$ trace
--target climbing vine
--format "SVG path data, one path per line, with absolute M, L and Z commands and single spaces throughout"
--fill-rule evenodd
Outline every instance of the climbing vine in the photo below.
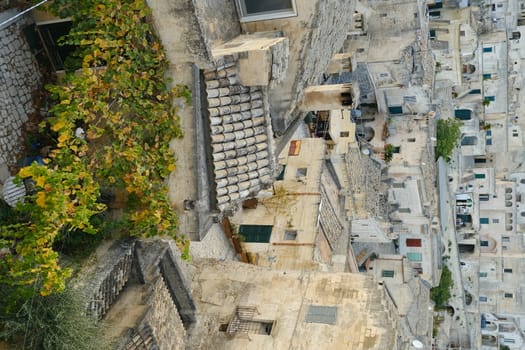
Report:
M 79 231 L 95 234 L 98 228 L 91 223 L 94 215 L 104 210 L 105 206 L 99 202 L 101 188 L 121 193 L 127 203 L 122 222 L 130 236 L 150 237 L 164 234 L 176 239 L 187 255 L 188 241 L 177 232 L 178 222 L 167 195 L 166 178 L 175 168 L 175 156 L 168 143 L 173 139 L 182 136 L 176 111 L 172 106 L 174 92 L 166 84 L 167 62 L 164 51 L 148 20 L 151 12 L 143 0 L 88 0 L 80 1 L 54 0 L 51 10 L 62 17 L 71 16 L 73 25 L 70 33 L 62 39 L 62 44 L 73 45 L 78 48 L 72 58 L 79 64 L 57 84 L 46 86 L 56 104 L 51 110 L 52 115 L 40 126 L 56 135 L 56 146 L 50 153 L 44 165 L 34 164 L 20 170 L 19 178 L 33 178 L 36 192 L 16 208 L 20 221 L 1 226 L 0 243 L 0 282 L 29 287 L 38 276 L 43 280 L 40 294 L 45 295 L 64 289 L 64 281 L 71 271 L 59 268 L 58 255 L 52 248 L 53 241 L 62 230 Z M 177 87 L 175 95 L 189 99 L 188 90 Z

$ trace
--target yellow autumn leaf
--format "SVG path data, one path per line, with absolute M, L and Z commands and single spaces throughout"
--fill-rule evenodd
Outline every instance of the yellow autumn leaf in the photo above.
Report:
M 31 168 L 29 167 L 25 167 L 20 170 L 18 175 L 22 178 L 26 178 L 32 176 Z
M 60 130 L 65 127 L 65 122 L 62 120 L 60 120 L 52 126 L 51 129 L 56 132 Z
M 40 176 L 36 177 L 35 181 L 37 186 L 40 187 L 44 187 L 44 186 L 46 182 L 46 178 L 43 176 Z
M 58 138 L 58 142 L 61 143 L 65 142 L 66 141 L 70 138 L 68 134 L 62 133 Z
M 39 192 L 38 193 L 37 197 L 36 201 L 35 201 L 38 206 L 44 208 L 46 205 L 46 197 L 45 192 L 41 192 L 43 191 Z
M 176 168 L 175 164 L 171 163 L 173 164 L 169 164 L 167 168 L 169 172 L 170 171 L 171 172 L 175 170 Z

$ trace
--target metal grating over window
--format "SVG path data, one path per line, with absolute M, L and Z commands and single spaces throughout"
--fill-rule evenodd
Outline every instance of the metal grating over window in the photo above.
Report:
M 333 306 L 327 306 L 309 305 L 308 311 L 305 322 L 310 323 L 319 323 L 324 324 L 335 325 L 337 317 L 337 307 Z

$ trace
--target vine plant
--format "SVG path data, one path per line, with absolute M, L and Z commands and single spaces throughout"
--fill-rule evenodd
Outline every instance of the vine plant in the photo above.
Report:
M 21 221 L 1 228 L 0 247 L 4 253 L 0 258 L 0 282 L 23 286 L 32 285 L 37 275 L 42 278 L 40 293 L 44 295 L 62 290 L 70 270 L 60 270 L 57 253 L 52 250 L 52 243 L 61 230 L 79 230 L 94 234 L 98 229 L 91 224 L 92 216 L 105 209 L 98 201 L 100 188 L 111 188 L 123 192 L 128 199 L 124 221 L 131 236 L 146 237 L 167 235 L 176 239 L 183 249 L 183 257 L 187 256 L 188 242 L 177 230 L 178 222 L 167 195 L 166 178 L 175 168 L 175 157 L 169 146 L 170 140 L 182 136 L 176 111 L 172 106 L 173 92 L 166 84 L 166 72 L 168 65 L 164 51 L 149 22 L 150 11 L 143 0 L 86 0 L 80 1 L 54 0 L 51 11 L 62 17 L 71 16 L 73 25 L 70 33 L 62 39 L 62 43 L 78 46 L 75 56 L 81 64 L 80 68 L 67 73 L 61 84 L 46 86 L 57 103 L 51 110 L 52 116 L 40 126 L 50 128 L 57 136 L 57 144 L 44 165 L 34 164 L 21 170 L 20 178 L 32 177 L 35 182 L 36 194 L 17 207 Z M 79 126 L 85 130 L 85 138 L 75 136 L 75 131 Z M 178 87 L 175 93 L 188 99 L 187 91 Z

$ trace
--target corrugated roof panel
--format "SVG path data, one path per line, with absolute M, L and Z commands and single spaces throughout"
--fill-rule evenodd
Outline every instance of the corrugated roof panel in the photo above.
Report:
M 337 317 L 337 307 L 333 306 L 326 306 L 310 305 L 308 311 L 305 322 L 310 323 L 319 323 L 324 324 L 335 325 Z

